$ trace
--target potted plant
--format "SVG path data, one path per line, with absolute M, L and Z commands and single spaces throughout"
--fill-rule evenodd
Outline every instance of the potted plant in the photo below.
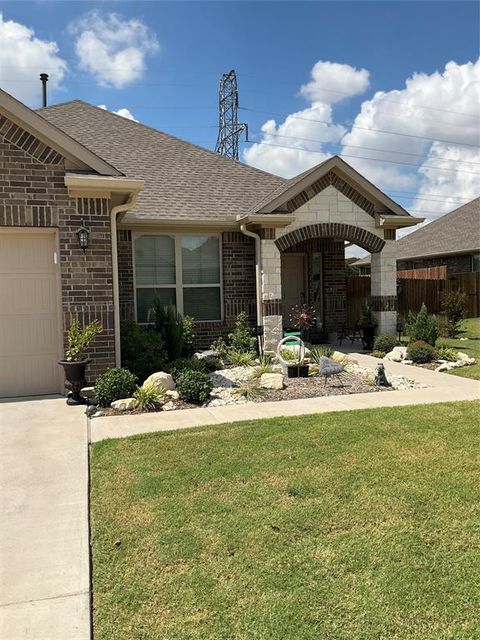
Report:
M 303 363 L 305 354 L 305 346 L 303 341 L 299 337 L 285 336 L 279 343 L 277 347 L 277 357 L 284 373 L 289 378 L 304 377 L 308 377 L 309 367 L 308 365 Z M 296 353 L 293 345 L 297 346 L 298 350 Z M 287 350 L 283 350 L 286 346 Z
M 373 346 L 377 324 L 373 308 L 370 304 L 364 303 L 362 310 L 360 322 L 360 327 L 362 331 L 362 340 L 364 348 L 371 351 Z
M 87 365 L 92 361 L 84 356 L 84 351 L 103 329 L 98 321 L 93 321 L 81 329 L 78 320 L 73 320 L 71 323 L 67 333 L 67 348 L 65 354 L 65 359 L 58 363 L 64 368 L 65 376 L 65 387 L 69 392 L 66 404 L 73 405 L 86 403 L 80 395 L 81 389 L 86 386 L 85 372 Z

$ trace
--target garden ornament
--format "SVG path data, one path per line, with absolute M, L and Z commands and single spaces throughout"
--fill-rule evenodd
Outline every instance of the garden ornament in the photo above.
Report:
M 390 387 L 391 385 L 386 376 L 384 365 L 383 363 L 378 363 L 377 366 L 375 378 L 375 383 L 377 386 L 381 386 Z

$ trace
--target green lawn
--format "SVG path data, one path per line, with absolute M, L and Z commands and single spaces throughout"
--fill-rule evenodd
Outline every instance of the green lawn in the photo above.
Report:
M 462 332 L 459 337 L 469 338 L 468 340 L 450 339 L 440 339 L 457 350 L 465 353 L 470 356 L 474 357 L 478 362 L 474 365 L 452 370 L 449 373 L 460 376 L 480 380 L 480 318 L 472 318 L 462 321 Z
M 336 413 L 233 424 L 101 442 L 92 446 L 91 491 L 95 640 L 348 640 L 479 639 L 480 582 L 478 458 L 480 402 L 461 403 Z

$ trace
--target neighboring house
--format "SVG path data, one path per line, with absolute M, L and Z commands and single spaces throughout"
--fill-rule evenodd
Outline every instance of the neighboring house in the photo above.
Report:
M 397 252 L 397 270 L 410 270 L 430 267 L 447 266 L 447 275 L 458 273 L 475 272 L 480 271 L 480 197 L 469 202 L 405 236 L 396 242 Z M 370 255 L 355 262 L 352 266 L 358 268 L 361 273 L 370 273 Z
M 52 106 L 35 112 L 0 90 L 0 147 L 2 152 L 0 202 L 0 396 L 52 393 L 61 390 L 61 374 L 57 362 L 63 352 L 65 330 L 75 317 L 83 324 L 97 318 L 105 328 L 91 351 L 90 377 L 120 362 L 120 321 L 132 318 L 143 324 L 150 320 L 154 296 L 195 318 L 199 346 L 208 346 L 214 338 L 230 330 L 238 313 L 244 309 L 263 331 L 266 349 L 275 349 L 293 305 L 306 302 L 315 306 L 323 332 L 334 332 L 344 324 L 346 311 L 344 245 L 351 241 L 372 253 L 372 296 L 381 332 L 394 332 L 396 320 L 396 271 L 393 247 L 396 229 L 419 222 L 337 156 L 288 181 L 226 158 L 156 130 L 79 101 Z M 84 225 L 90 232 L 88 247 L 83 252 L 76 233 Z

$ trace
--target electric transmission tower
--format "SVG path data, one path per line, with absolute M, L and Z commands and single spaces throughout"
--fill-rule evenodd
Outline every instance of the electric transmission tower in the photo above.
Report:
M 219 86 L 219 131 L 215 151 L 222 155 L 238 160 L 238 146 L 240 133 L 245 132 L 247 142 L 248 140 L 248 124 L 238 122 L 238 96 L 237 81 L 235 71 L 232 70 L 227 73 L 222 75 Z

